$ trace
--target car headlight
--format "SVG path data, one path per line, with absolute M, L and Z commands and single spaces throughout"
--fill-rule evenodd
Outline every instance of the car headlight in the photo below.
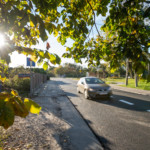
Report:
M 95 89 L 89 88 L 89 91 L 95 91 Z

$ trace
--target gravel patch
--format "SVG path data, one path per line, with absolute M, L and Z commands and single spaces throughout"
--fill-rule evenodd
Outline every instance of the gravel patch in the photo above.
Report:
M 6 150 L 23 150 L 27 149 L 34 150 L 43 150 L 41 149 L 48 150 L 46 149 L 55 150 L 63 150 L 61 149 L 67 150 L 71 149 L 71 142 L 69 137 L 66 133 L 66 132 L 70 127 L 71 126 L 62 119 L 61 108 L 59 102 L 56 97 L 52 95 L 51 97 L 44 94 L 43 95 L 38 97 L 34 98 L 35 102 L 36 102 L 41 105 L 42 109 L 39 115 L 31 114 L 27 117 L 26 118 L 26 119 L 18 117 L 15 118 L 15 122 L 13 126 L 6 130 L 1 129 L 0 131 L 1 145 L 3 145 L 3 149 Z

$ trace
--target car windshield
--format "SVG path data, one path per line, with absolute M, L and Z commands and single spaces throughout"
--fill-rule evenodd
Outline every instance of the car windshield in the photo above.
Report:
M 85 78 L 86 83 L 89 84 L 103 84 L 105 82 L 97 78 Z

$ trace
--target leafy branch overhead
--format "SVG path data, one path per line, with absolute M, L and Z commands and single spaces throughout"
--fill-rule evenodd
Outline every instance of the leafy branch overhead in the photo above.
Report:
M 47 33 L 52 34 L 57 37 L 58 42 L 59 42 L 63 45 L 65 44 L 68 38 L 72 39 L 74 42 L 73 46 L 66 49 L 68 51 L 63 55 L 66 57 L 70 57 L 74 58 L 77 62 L 81 62 L 81 58 L 86 58 L 89 64 L 99 63 L 100 59 L 110 59 L 110 55 L 117 59 L 110 63 L 113 64 L 117 64 L 118 57 L 122 59 L 123 56 L 128 57 L 132 53 L 135 60 L 136 60 L 138 55 L 141 55 L 141 51 L 148 52 L 149 44 L 149 34 L 150 36 L 149 27 L 149 5 L 147 0 L 134 0 L 136 1 L 128 0 L 112 0 L 114 1 L 106 0 L 79 0 L 56 0 L 58 1 L 53 0 L 49 1 L 45 0 L 41 0 L 35 1 L 36 0 L 10 1 L 4 0 L 0 2 L 1 10 L 1 23 L 2 25 L 1 30 L 6 33 L 13 37 L 12 39 L 16 46 L 29 46 L 34 45 L 38 43 L 38 39 L 40 38 L 45 42 L 48 38 Z M 106 37 L 102 34 L 100 34 L 100 30 L 97 25 L 96 17 L 105 16 L 108 11 L 109 15 L 107 16 L 105 24 L 102 29 L 103 32 L 110 31 L 109 35 Z M 97 39 L 90 39 L 88 40 L 91 29 L 95 26 L 97 33 Z M 117 38 L 112 38 L 110 37 L 116 35 Z M 111 49 L 115 47 L 116 51 Z M 136 62 L 134 67 L 138 66 Z M 138 54 L 134 52 L 137 50 Z M 94 58 L 92 62 L 91 57 Z
M 104 32 L 109 31 L 108 36 L 108 38 L 106 38 L 105 47 L 105 52 L 108 48 L 110 50 L 108 55 L 107 53 L 107 60 L 111 59 L 110 63 L 111 67 L 116 67 L 116 64 L 119 64 L 121 60 L 129 59 L 132 63 L 133 65 L 133 69 L 139 74 L 143 73 L 143 71 L 147 69 L 147 64 L 150 63 L 149 51 L 150 33 L 150 28 L 149 24 L 150 18 L 147 14 L 147 10 L 149 10 L 149 5 L 147 5 L 147 1 L 135 0 L 137 1 L 118 1 L 120 2 L 114 1 L 110 6 L 110 15 L 107 17 L 106 22 L 103 26 L 102 29 Z
M 63 55 L 64 57 L 73 58 L 78 62 L 81 62 L 82 57 L 83 58 L 87 59 L 88 64 L 91 65 L 95 64 L 98 65 L 101 59 L 110 62 L 111 68 L 115 68 L 119 66 L 121 61 L 127 58 L 133 62 L 133 66 L 136 71 L 140 73 L 144 69 L 146 68 L 146 64 L 148 64 L 150 60 L 149 56 L 150 50 L 149 52 L 150 42 L 150 21 L 149 9 L 149 5 L 148 1 L 144 0 L 145 1 L 138 0 L 134 1 L 130 0 L 129 1 L 119 0 L 114 0 L 109 3 L 109 14 L 106 19 L 105 23 L 101 29 L 104 33 L 100 35 L 98 31 L 97 34 L 98 34 L 97 38 L 90 38 L 88 41 L 89 36 L 87 33 L 85 38 L 81 37 L 82 38 L 76 38 L 74 43 L 72 47 L 66 48 L 67 52 Z M 92 11 L 93 15 L 93 24 L 96 24 L 94 19 L 95 15 L 98 16 L 97 14 L 98 8 L 95 8 L 96 3 L 92 3 L 91 1 L 87 1 L 87 5 L 89 5 Z M 89 34 L 92 28 L 91 29 L 89 25 Z M 104 1 L 101 1 L 101 7 Z

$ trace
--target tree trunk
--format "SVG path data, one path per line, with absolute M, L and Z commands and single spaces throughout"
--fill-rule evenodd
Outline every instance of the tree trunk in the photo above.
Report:
M 138 76 L 136 72 L 135 73 L 135 87 L 138 87 Z
M 119 79 L 121 75 L 120 74 L 119 72 L 118 75 Z
M 126 87 L 128 84 L 128 78 L 129 66 L 129 61 L 127 57 L 126 62 Z
M 150 63 L 148 63 L 148 76 L 150 73 Z
M 103 70 L 103 79 L 105 79 L 105 72 Z
M 100 78 L 100 74 L 99 71 L 97 71 L 96 76 L 98 78 Z
M 133 80 L 133 73 L 132 66 L 132 62 L 130 62 L 130 76 Z

